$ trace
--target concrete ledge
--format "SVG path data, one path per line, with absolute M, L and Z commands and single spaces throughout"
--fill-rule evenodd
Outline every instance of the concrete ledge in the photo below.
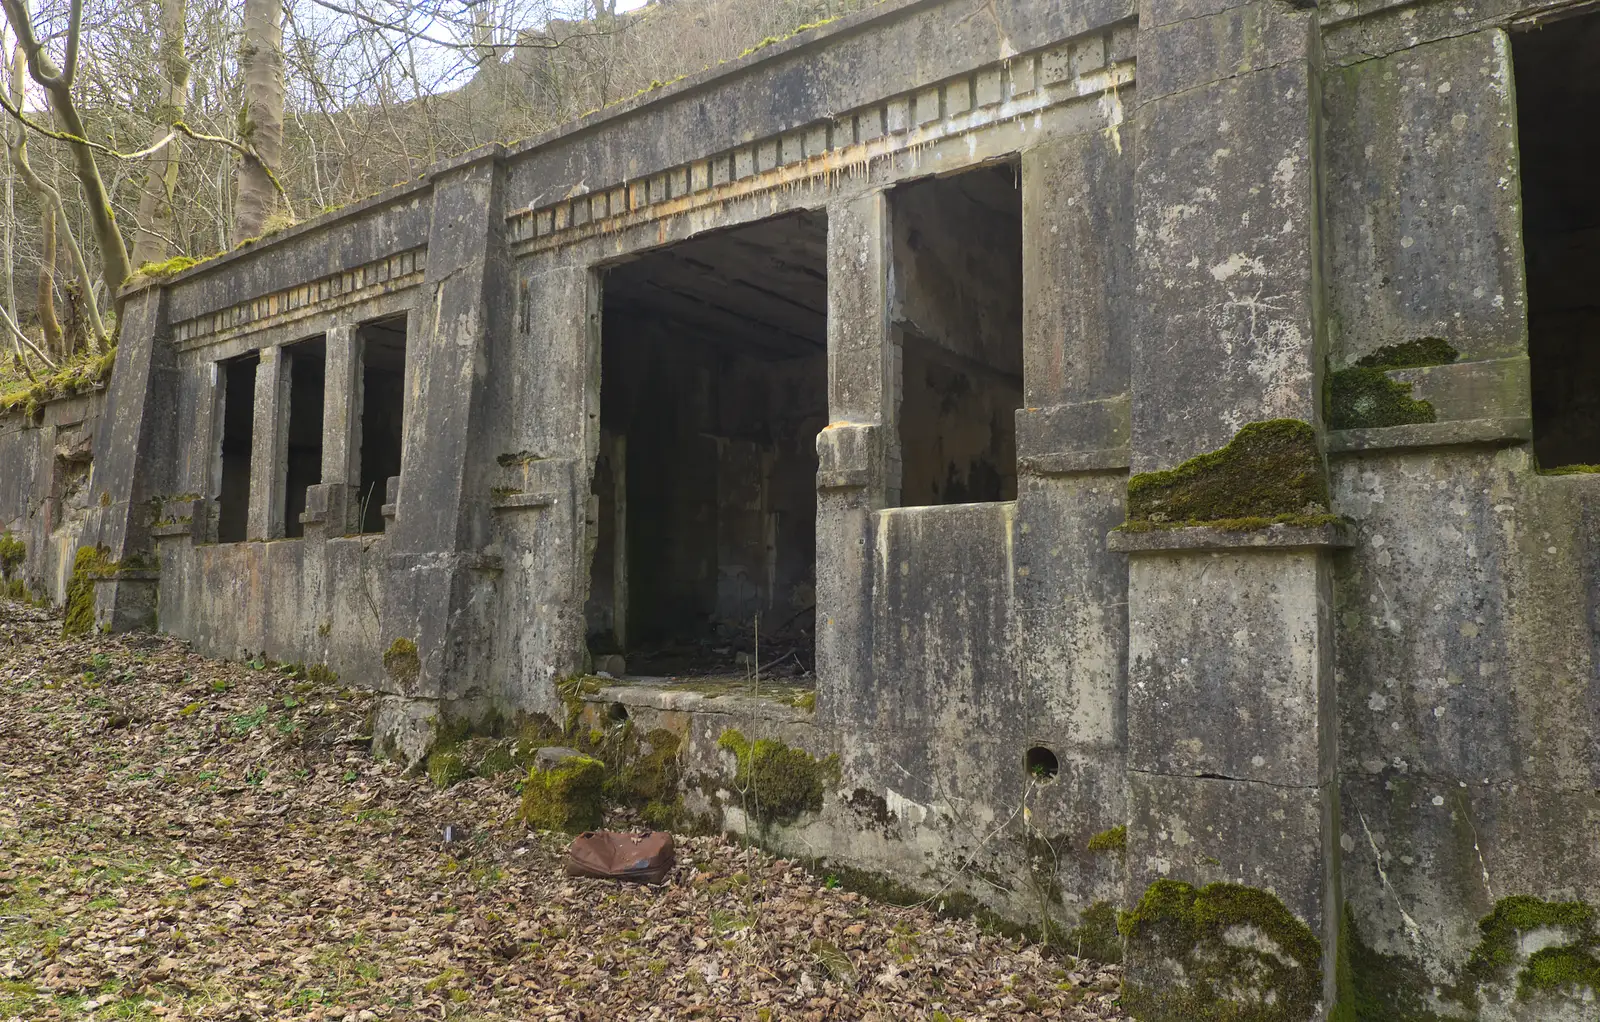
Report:
M 1232 530 L 1203 526 L 1132 532 L 1115 530 L 1107 535 L 1107 549 L 1115 552 L 1130 553 L 1251 549 L 1343 548 L 1353 546 L 1347 525 L 1338 523 L 1311 527 L 1277 525 L 1251 530 Z
M 1127 470 L 1132 462 L 1129 447 L 1124 447 L 1087 451 L 1038 453 L 1017 458 L 1019 474 L 1035 476 L 1057 476 L 1084 473 Z
M 556 500 L 556 494 L 548 492 L 508 493 L 494 495 L 490 505 L 497 510 L 537 509 L 552 506 Z
M 795 697 L 803 689 L 778 683 L 762 686 L 758 696 L 734 690 L 735 686 L 707 686 L 702 689 L 694 679 L 683 680 L 642 678 L 608 686 L 582 697 L 585 702 L 604 706 L 615 705 L 646 707 L 663 711 L 712 713 L 742 716 L 774 721 L 814 723 L 814 714 L 784 701 Z
M 193 526 L 191 521 L 186 520 L 177 522 L 152 526 L 149 533 L 157 538 L 191 536 L 193 532 Z
M 1532 440 L 1531 417 L 1510 417 L 1448 421 L 1374 428 L 1330 431 L 1327 435 L 1327 449 L 1330 454 L 1404 448 L 1424 448 L 1479 444 L 1515 444 Z

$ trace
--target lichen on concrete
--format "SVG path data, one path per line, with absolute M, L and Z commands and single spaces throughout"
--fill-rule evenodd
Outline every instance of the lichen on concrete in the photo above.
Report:
M 1247 529 L 1276 524 L 1317 525 L 1329 521 L 1327 481 L 1314 429 L 1309 423 L 1293 419 L 1278 419 L 1247 424 L 1226 447 L 1194 457 L 1172 469 L 1135 475 L 1127 483 L 1127 530 L 1203 525 Z
M 1126 941 L 1126 958 L 1141 965 L 1130 976 L 1164 977 L 1160 983 L 1128 980 L 1121 1003 L 1136 1017 L 1147 1022 L 1301 1022 L 1315 1017 L 1322 1002 L 1321 941 L 1272 894 L 1252 887 L 1218 882 L 1197 890 L 1186 882 L 1162 879 L 1149 885 L 1136 908 L 1121 915 L 1118 929 Z

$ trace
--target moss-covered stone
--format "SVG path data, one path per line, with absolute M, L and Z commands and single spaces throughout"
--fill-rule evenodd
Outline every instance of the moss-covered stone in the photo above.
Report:
M 9 530 L 0 535 L 0 576 L 8 578 L 24 563 L 26 556 L 26 545 Z
M 1507 987 L 1515 977 L 1517 998 L 1526 1000 L 1539 995 L 1582 997 L 1586 989 L 1600 995 L 1600 937 L 1594 908 L 1580 902 L 1548 902 L 1525 894 L 1501 899 L 1490 914 L 1479 922 L 1481 940 L 1471 953 L 1463 973 L 1462 1002 L 1476 1008 L 1484 986 Z M 1548 934 L 1540 941 L 1546 945 L 1527 957 L 1518 970 L 1524 938 L 1540 932 Z
M 1456 360 L 1459 352 L 1441 338 L 1422 338 L 1400 344 L 1385 346 L 1356 361 L 1352 366 L 1330 373 L 1328 377 L 1326 416 L 1331 429 L 1373 428 L 1435 422 L 1437 416 L 1431 403 L 1412 397 L 1412 384 L 1393 380 L 1386 374 L 1394 370 L 1447 364 Z
M 737 764 L 733 787 L 746 797 L 748 806 L 756 821 L 763 824 L 792 822 L 805 812 L 820 812 L 826 785 L 830 779 L 838 779 L 838 756 L 830 756 L 820 761 L 801 749 L 793 748 L 775 739 L 760 739 L 752 744 L 739 730 L 727 729 L 719 737 L 718 748 L 733 754 Z
M 1116 907 L 1111 902 L 1101 901 L 1088 906 L 1080 915 L 1078 924 L 1066 933 L 1064 940 L 1065 950 L 1079 957 L 1110 964 L 1120 964 L 1123 959 L 1123 938 L 1119 931 Z
M 1181 881 L 1159 880 L 1149 886 L 1135 909 L 1120 916 L 1119 931 L 1126 940 L 1125 956 L 1130 968 L 1121 1004 L 1143 1022 L 1301 1022 L 1314 1017 L 1322 1000 L 1321 941 L 1272 894 L 1242 885 L 1219 883 L 1197 889 Z
M 413 683 L 420 677 L 420 660 L 415 642 L 406 638 L 396 638 L 384 653 L 382 659 L 386 671 L 395 681 L 407 684 Z
M 109 557 L 106 549 L 86 546 L 79 548 L 75 556 L 72 576 L 67 587 L 62 631 L 63 635 L 83 635 L 92 632 L 96 626 L 95 581 L 113 572 L 117 566 Z
M 547 769 L 534 768 L 530 770 L 524 788 L 521 817 L 526 824 L 537 829 L 576 833 L 597 828 L 602 820 L 606 768 L 604 762 L 589 756 L 580 755 L 570 757 Z
M 681 773 L 679 755 L 683 740 L 676 732 L 665 728 L 653 729 L 641 737 L 629 724 L 616 730 L 618 738 L 605 757 L 608 767 L 605 792 L 613 802 L 639 810 L 645 819 L 654 826 L 670 829 L 676 822 L 683 808 L 679 785 Z
M 468 768 L 461 754 L 453 749 L 436 749 L 429 754 L 426 763 L 426 773 L 432 783 L 438 788 L 443 789 L 448 788 L 468 776 Z
M 1300 420 L 1282 419 L 1247 424 L 1224 448 L 1197 456 L 1172 469 L 1132 476 L 1127 485 L 1128 525 L 1124 528 L 1167 528 L 1202 525 L 1256 528 L 1278 523 L 1321 524 L 1328 516 L 1328 486 L 1313 427 Z

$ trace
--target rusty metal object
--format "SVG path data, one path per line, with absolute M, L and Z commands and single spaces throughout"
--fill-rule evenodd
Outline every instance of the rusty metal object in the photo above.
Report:
M 671 833 L 651 831 L 633 834 L 607 831 L 598 831 L 579 834 L 569 846 L 566 862 L 566 872 L 569 876 L 619 880 L 649 884 L 662 884 L 675 866 L 675 847 Z

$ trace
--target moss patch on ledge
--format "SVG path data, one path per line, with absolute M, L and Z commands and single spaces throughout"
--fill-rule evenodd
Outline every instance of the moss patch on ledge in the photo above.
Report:
M 1198 890 L 1181 881 L 1159 880 L 1149 886 L 1137 907 L 1119 917 L 1119 929 L 1126 941 L 1126 959 L 1141 966 L 1133 975 L 1166 977 L 1162 982 L 1143 985 L 1131 979 L 1125 983 L 1122 1004 L 1135 1017 L 1152 1022 L 1296 1022 L 1312 1017 L 1322 1001 L 1321 941 L 1272 894 L 1243 885 L 1215 883 Z
M 1351 367 L 1329 373 L 1326 398 L 1328 424 L 1331 429 L 1373 428 L 1435 422 L 1437 413 L 1430 402 L 1412 397 L 1412 384 L 1393 380 L 1386 373 L 1395 370 L 1449 364 L 1459 358 L 1459 352 L 1441 338 L 1422 338 L 1400 344 L 1385 346 L 1356 361 Z
M 58 368 L 55 372 L 26 386 L 0 395 L 0 415 L 20 408 L 30 415 L 34 414 L 51 401 L 102 387 L 109 382 L 113 369 L 116 350 L 114 347 L 103 354 L 83 356 Z
M 1129 479 L 1127 490 L 1127 523 L 1122 527 L 1129 531 L 1199 526 L 1255 530 L 1274 524 L 1327 524 L 1329 499 L 1326 478 L 1313 426 L 1298 419 L 1280 419 L 1247 424 L 1226 447 L 1194 457 L 1170 470 L 1138 474 Z

